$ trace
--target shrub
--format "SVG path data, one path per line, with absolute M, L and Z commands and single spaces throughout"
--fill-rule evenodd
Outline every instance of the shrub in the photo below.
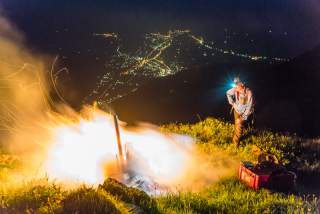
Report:
M 47 184 L 37 185 L 39 184 L 34 185 L 31 183 L 18 189 L 2 198 L 2 212 L 7 213 L 55 213 L 60 207 L 60 203 L 64 196 L 64 192 L 62 191 L 60 187 L 54 184 L 50 184 L 46 183 Z
M 107 192 L 117 197 L 121 200 L 127 203 L 133 204 L 143 209 L 145 212 L 150 213 L 157 213 L 157 206 L 155 200 L 150 197 L 144 192 L 135 188 L 129 187 L 121 183 L 114 179 L 110 178 L 107 178 L 103 184 L 99 186 L 99 189 L 102 189 Z
M 106 192 L 100 189 L 95 190 L 94 188 L 84 187 L 84 186 L 74 191 L 70 192 L 62 202 L 62 207 L 59 213 L 63 213 L 70 214 L 74 213 L 81 214 L 93 213 L 100 214 L 108 213 L 112 214 L 129 213 L 129 212 L 126 208 L 123 203 L 117 200 Z

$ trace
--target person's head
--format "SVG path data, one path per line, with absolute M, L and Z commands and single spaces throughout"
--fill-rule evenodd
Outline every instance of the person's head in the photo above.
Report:
M 245 91 L 245 84 L 241 81 L 239 77 L 236 77 L 234 80 L 236 90 L 242 92 L 244 89 Z

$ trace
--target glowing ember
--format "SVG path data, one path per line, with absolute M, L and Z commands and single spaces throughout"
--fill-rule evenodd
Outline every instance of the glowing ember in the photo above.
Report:
M 109 171 L 104 171 L 112 164 L 117 169 L 117 156 L 118 150 L 116 140 L 116 135 L 112 118 L 108 114 L 91 108 L 90 118 L 86 119 L 82 118 L 76 122 L 67 124 L 62 124 L 54 129 L 52 142 L 48 152 L 48 156 L 45 162 L 45 170 L 50 178 L 66 182 L 77 182 L 89 184 L 101 184 L 107 176 L 111 176 L 113 172 Z M 187 164 L 190 159 L 189 150 L 191 149 L 190 144 L 180 142 L 187 140 L 191 143 L 190 138 L 181 138 L 177 135 L 165 135 L 161 133 L 154 127 L 144 125 L 134 130 L 129 130 L 125 128 L 123 122 L 120 125 L 121 138 L 125 146 L 128 157 L 125 172 L 127 176 L 134 176 L 138 175 L 150 179 L 154 182 L 167 185 L 176 181 L 185 172 Z

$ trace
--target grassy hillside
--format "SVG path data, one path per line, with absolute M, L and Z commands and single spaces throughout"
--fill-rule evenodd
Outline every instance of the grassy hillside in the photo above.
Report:
M 3 154 L 0 163 L 0 178 L 2 182 L 0 192 L 0 213 L 237 213 L 315 213 L 320 211 L 320 203 L 316 195 L 309 195 L 301 196 L 300 191 L 302 184 L 298 186 L 297 192 L 290 194 L 277 193 L 266 190 L 253 191 L 238 181 L 235 175 L 223 179 L 206 187 L 198 192 L 181 192 L 158 197 L 150 197 L 142 191 L 128 187 L 112 179 L 107 179 L 104 184 L 96 188 L 83 186 L 72 190 L 68 190 L 54 183 L 49 183 L 47 179 L 37 180 L 24 184 L 15 185 L 5 184 L 10 174 L 18 169 L 21 165 L 17 157 Z M 197 147 L 200 152 L 209 156 L 214 156 L 217 151 L 223 151 L 231 158 L 238 160 L 247 160 L 256 161 L 257 155 L 263 151 L 274 154 L 286 167 L 293 169 L 302 176 L 306 173 L 312 173 L 315 177 L 320 171 L 319 145 L 315 142 L 305 142 L 294 136 L 287 136 L 266 131 L 246 130 L 247 137 L 243 140 L 241 148 L 236 148 L 230 144 L 233 131 L 233 125 L 214 119 L 207 119 L 196 124 L 171 124 L 161 127 L 165 131 L 187 134 L 197 139 Z

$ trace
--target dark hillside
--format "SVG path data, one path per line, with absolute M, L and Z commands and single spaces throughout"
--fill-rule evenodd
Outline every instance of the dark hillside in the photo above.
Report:
M 229 107 L 226 102 L 225 91 L 229 88 L 228 83 L 235 75 L 239 75 L 244 78 L 248 85 L 254 92 L 256 100 L 256 123 L 257 127 L 273 129 L 277 131 L 296 133 L 305 136 L 320 136 L 320 128 L 316 125 L 320 119 L 320 103 L 319 99 L 320 85 L 320 45 L 312 50 L 294 59 L 287 63 L 276 65 L 249 62 L 233 63 L 219 63 L 202 67 L 195 67 L 186 71 L 173 76 L 146 82 L 135 93 L 115 102 L 113 106 L 119 114 L 124 120 L 131 121 L 139 120 L 160 123 L 177 121 L 186 122 L 191 122 L 198 121 L 200 117 L 212 116 L 227 119 L 231 119 Z

